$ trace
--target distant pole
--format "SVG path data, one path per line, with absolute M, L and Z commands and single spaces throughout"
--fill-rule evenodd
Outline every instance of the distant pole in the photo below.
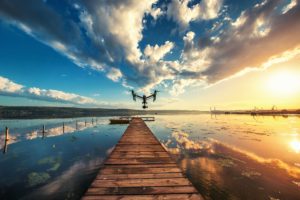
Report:
M 85 119 L 85 128 L 87 125 L 87 121 Z
M 9 135 L 9 129 L 7 126 L 5 129 L 5 140 L 4 144 L 3 153 L 4 155 L 7 151 L 8 143 L 9 137 L 8 139 Z
M 45 125 L 43 125 L 42 134 L 43 132 L 43 139 L 45 136 Z
M 94 123 L 94 119 L 92 117 L 92 126 Z
M 78 121 L 76 119 L 76 130 L 78 130 Z
M 63 121 L 63 133 L 65 133 L 65 123 Z
M 96 125 L 98 122 L 98 118 L 96 118 Z
M 5 141 L 8 141 L 9 140 L 8 136 L 9 138 L 9 128 L 7 126 L 5 129 Z

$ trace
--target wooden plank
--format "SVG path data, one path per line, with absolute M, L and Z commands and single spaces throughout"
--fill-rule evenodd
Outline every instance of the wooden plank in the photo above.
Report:
M 165 164 L 147 164 L 131 165 L 112 165 L 106 166 L 106 164 L 104 168 L 177 168 L 179 167 L 175 164 L 167 164 L 163 163 Z
M 101 195 L 85 196 L 81 199 L 86 200 L 203 200 L 203 199 L 200 195 L 196 194 L 166 194 L 162 195 L 158 194 L 159 195 Z
M 153 178 L 183 178 L 185 177 L 181 174 L 183 173 L 166 173 L 162 174 L 108 174 L 106 175 L 100 174 L 95 178 L 98 179 L 102 180 L 113 179 L 128 179 L 132 178 L 133 179 L 140 178 L 144 179 L 149 178 L 155 179 Z
M 115 194 L 119 195 L 138 194 L 144 194 L 142 195 L 149 194 L 171 194 L 169 193 L 176 194 L 180 194 L 184 193 L 185 194 L 189 194 L 198 193 L 196 189 L 194 187 L 190 186 L 177 186 L 157 187 L 152 187 L 147 186 L 145 187 L 121 187 L 93 188 L 89 188 L 89 189 L 86 194 L 89 195 L 104 195 L 102 194 L 110 195 Z
M 147 158 L 143 157 L 141 158 L 109 158 L 106 162 L 105 164 L 107 165 L 112 164 L 147 164 L 163 164 L 165 163 L 170 164 L 175 163 L 171 158 L 167 157 L 160 158 L 158 157 L 153 157 Z
M 108 158 L 105 162 L 103 167 L 82 199 L 88 199 L 123 200 L 148 200 L 153 199 L 157 200 L 161 199 L 168 200 L 180 200 L 185 199 L 202 200 L 201 196 L 188 179 L 184 175 L 181 170 L 172 159 L 166 150 L 155 137 L 151 131 L 143 121 L 139 118 L 133 118 L 130 124 Z
M 156 154 L 158 155 L 152 154 L 153 155 L 149 154 L 113 154 L 109 157 L 112 158 L 169 158 L 169 155 L 167 154 Z
M 100 180 L 96 179 L 92 184 L 91 186 L 94 187 L 136 187 L 155 186 L 189 186 L 192 184 L 185 178 L 171 178 L 151 179 L 143 179 L 137 178 L 139 179 L 123 179 L 117 180 L 119 179 L 113 180 Z
M 177 167 L 171 168 L 158 168 L 160 167 L 154 168 L 149 168 L 145 167 L 141 168 L 138 167 L 134 168 L 110 168 L 108 167 L 101 170 L 101 174 L 126 174 L 147 173 L 147 174 L 152 173 L 174 173 L 183 172 L 178 168 Z
M 161 151 L 163 152 L 164 150 L 162 146 L 160 145 L 126 145 L 122 146 L 118 145 L 114 148 L 114 151 Z

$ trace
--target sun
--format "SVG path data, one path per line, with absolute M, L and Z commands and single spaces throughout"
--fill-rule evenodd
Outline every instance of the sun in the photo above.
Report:
M 297 73 L 293 73 L 289 71 L 280 71 L 282 72 L 277 72 L 270 75 L 269 79 L 267 81 L 267 87 L 268 91 L 269 91 L 276 95 L 281 95 L 288 96 L 288 97 L 297 93 L 300 92 L 300 75 Z

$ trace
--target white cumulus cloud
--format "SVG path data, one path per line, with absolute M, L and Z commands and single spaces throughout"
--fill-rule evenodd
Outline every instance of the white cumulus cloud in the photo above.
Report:
M 119 81 L 122 77 L 122 74 L 120 70 L 116 68 L 111 68 L 109 72 L 107 73 L 107 77 L 115 82 Z
M 16 83 L 4 77 L 0 77 L 0 95 L 7 96 L 11 96 L 22 97 L 30 99 L 41 100 L 53 102 L 58 102 L 75 104 L 84 105 L 84 104 L 91 105 L 96 105 L 99 103 L 94 100 L 94 99 L 87 97 L 82 96 L 77 94 L 64 92 L 63 91 L 48 89 L 42 89 L 35 87 L 30 87 L 28 88 L 22 85 Z
M 174 43 L 169 41 L 166 41 L 164 45 L 158 46 L 157 44 L 153 46 L 147 45 L 144 50 L 144 55 L 151 61 L 158 61 L 164 57 L 167 53 L 169 53 L 174 46 Z
M 190 0 L 172 0 L 168 6 L 167 15 L 168 17 L 172 19 L 179 24 L 181 30 L 182 29 L 186 29 L 189 25 L 189 23 L 193 21 L 214 19 L 216 16 L 217 18 L 223 4 L 223 0 L 203 0 L 199 3 L 195 5 L 191 6 L 188 5 L 194 1 Z

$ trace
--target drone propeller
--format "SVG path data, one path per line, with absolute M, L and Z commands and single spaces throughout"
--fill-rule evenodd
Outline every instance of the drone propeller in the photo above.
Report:
M 136 101 L 136 92 L 135 94 L 134 90 L 130 90 L 134 101 Z
M 161 92 L 157 90 L 155 90 L 153 94 L 153 103 L 156 99 L 156 96 L 158 92 Z

